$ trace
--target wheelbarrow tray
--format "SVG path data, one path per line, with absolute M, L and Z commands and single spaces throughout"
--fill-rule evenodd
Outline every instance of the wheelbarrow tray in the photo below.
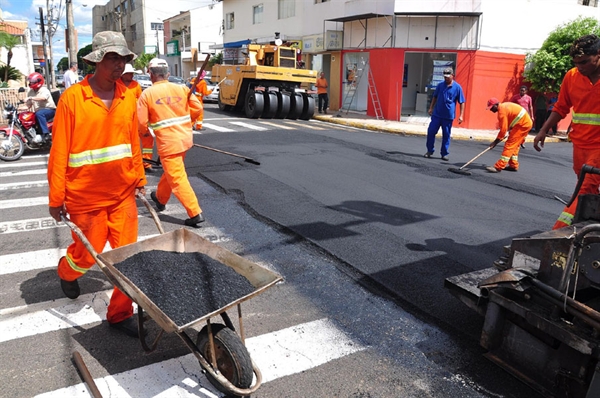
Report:
M 125 293 L 148 313 L 155 322 L 166 332 L 181 332 L 185 329 L 204 323 L 209 319 L 257 295 L 283 279 L 280 275 L 215 244 L 188 230 L 183 228 L 139 242 L 120 247 L 98 255 L 98 259 L 102 264 L 101 268 L 112 283 Z M 254 286 L 255 290 L 249 294 L 243 295 L 226 305 L 212 312 L 183 325 L 179 325 L 166 315 L 145 293 L 114 266 L 130 257 L 139 253 L 156 250 L 184 253 L 202 253 L 222 264 L 231 268 L 237 273 L 245 278 Z

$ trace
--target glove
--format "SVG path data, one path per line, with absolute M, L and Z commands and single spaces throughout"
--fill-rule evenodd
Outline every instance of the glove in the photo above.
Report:
M 497 139 L 495 139 L 489 146 L 490 148 L 494 148 L 497 144 L 501 142 L 503 140 Z

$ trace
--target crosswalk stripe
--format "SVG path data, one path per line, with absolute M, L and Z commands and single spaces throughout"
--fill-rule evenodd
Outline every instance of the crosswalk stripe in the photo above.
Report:
M 28 170 L 16 172 L 0 172 L 0 177 L 13 177 L 29 175 L 43 175 L 47 174 L 47 169 L 36 169 L 32 170 Z
M 17 168 L 24 167 L 43 166 L 47 166 L 47 162 L 7 162 L 9 163 L 4 163 L 0 164 L 0 169 L 7 168 Z
M 287 126 L 280 124 L 273 123 L 271 122 L 262 121 L 259 123 L 282 129 L 289 130 L 293 130 L 297 129 L 295 127 Z
M 41 181 L 35 181 L 19 182 L 4 184 L 0 184 L 0 190 L 22 189 L 31 188 L 36 188 L 43 187 L 48 185 L 48 183 L 45 179 Z
M 48 205 L 49 201 L 47 196 L 42 197 L 24 198 L 8 200 L 0 200 L 0 209 L 19 208 L 26 207 L 28 208 L 33 206 L 44 205 Z
M 203 123 L 203 127 L 206 128 L 218 131 L 219 132 L 232 132 L 235 130 L 224 127 L 209 123 Z
M 262 127 L 247 123 L 243 122 L 231 122 L 231 124 L 238 125 L 238 126 L 247 128 L 253 130 L 262 131 L 269 130 L 266 128 Z
M 329 319 L 320 319 L 247 339 L 246 344 L 251 357 L 262 373 L 264 384 L 283 377 L 303 372 L 329 362 L 363 350 L 367 348 L 349 337 Z M 211 385 L 204 376 L 200 377 L 201 367 L 193 354 L 189 354 L 106 377 L 94 379 L 102 395 L 117 398 L 142 397 L 217 397 L 202 387 Z M 84 384 L 79 384 L 38 395 L 35 398 L 90 397 Z M 145 384 L 139 381 L 146 380 Z
M 284 123 L 293 125 L 305 128 L 309 127 L 310 129 L 315 130 L 325 130 L 325 128 L 317 127 L 314 125 L 308 126 L 308 124 L 306 122 L 302 123 L 300 122 L 286 121 Z

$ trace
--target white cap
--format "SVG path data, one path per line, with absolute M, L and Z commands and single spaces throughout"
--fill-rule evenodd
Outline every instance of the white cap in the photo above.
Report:
M 127 63 L 126 65 L 125 63 L 125 68 L 122 74 L 131 73 L 135 73 L 139 74 L 141 72 L 134 69 L 132 65 Z
M 168 63 L 163 59 L 158 58 L 154 58 L 149 62 L 148 67 L 148 68 L 159 67 L 168 67 Z

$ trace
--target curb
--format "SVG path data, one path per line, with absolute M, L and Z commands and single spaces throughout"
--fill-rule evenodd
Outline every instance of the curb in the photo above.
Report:
M 419 126 L 402 122 L 384 120 L 368 119 L 353 119 L 338 117 L 332 114 L 327 116 L 319 115 L 314 115 L 313 119 L 329 123 L 342 125 L 374 131 L 383 132 L 408 136 L 427 136 L 427 126 Z M 483 132 L 479 130 L 460 129 L 464 131 L 453 129 L 451 139 L 455 140 L 476 141 L 491 143 L 497 135 L 497 130 L 489 130 L 489 132 Z M 560 138 L 553 136 L 547 136 L 544 142 L 567 142 L 566 137 Z M 530 134 L 526 137 L 525 142 L 533 142 L 535 135 Z

